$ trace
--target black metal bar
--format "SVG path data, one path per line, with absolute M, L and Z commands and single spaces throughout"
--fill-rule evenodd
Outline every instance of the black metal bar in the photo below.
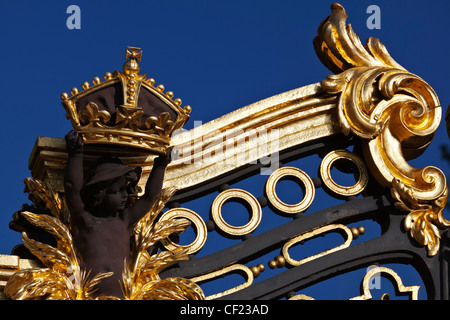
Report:
M 245 263 L 265 254 L 279 247 L 292 237 L 318 226 L 331 223 L 347 223 L 369 218 L 389 221 L 384 221 L 383 232 L 381 236 L 336 252 L 314 260 L 297 267 L 292 268 L 268 279 L 256 283 L 245 289 L 223 297 L 220 299 L 243 299 L 247 300 L 256 299 L 278 299 L 286 296 L 288 292 L 295 291 L 340 274 L 368 266 L 374 263 L 401 263 L 413 265 L 420 275 L 426 287 L 428 299 L 442 299 L 441 285 L 441 262 L 439 256 L 428 257 L 425 248 L 418 246 L 402 228 L 402 222 L 404 218 L 393 206 L 393 199 L 384 196 L 357 199 L 329 208 L 312 213 L 248 239 L 243 242 L 207 256 L 180 263 L 177 268 L 170 269 L 161 274 L 162 277 L 191 277 L 212 271 L 234 262 Z
M 253 285 L 245 289 L 221 298 L 230 300 L 275 299 L 286 297 L 288 292 L 301 290 L 300 289 L 341 274 L 377 263 L 401 263 L 413 265 L 419 273 L 426 287 L 427 297 L 431 300 L 440 298 L 439 269 L 439 259 L 435 257 L 428 257 L 425 248 L 418 247 L 410 240 L 408 236 L 400 231 L 399 224 L 402 218 L 397 216 L 389 231 L 378 237 L 333 253 L 300 266 L 287 270 L 282 273 Z
M 209 272 L 237 261 L 241 263 L 245 263 L 274 250 L 292 237 L 296 235 L 321 225 L 332 223 L 354 220 L 362 220 L 364 216 L 370 213 L 380 211 L 392 205 L 392 200 L 385 196 L 380 197 L 367 197 L 347 202 L 309 214 L 267 231 L 261 234 L 248 238 L 242 242 L 204 257 L 199 258 L 195 258 L 185 262 L 180 262 L 177 268 L 168 269 L 161 274 L 162 277 L 190 277 Z

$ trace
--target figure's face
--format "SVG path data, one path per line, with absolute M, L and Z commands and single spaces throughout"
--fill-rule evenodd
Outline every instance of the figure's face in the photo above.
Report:
M 124 210 L 127 202 L 128 197 L 127 188 L 127 179 L 123 176 L 110 185 L 107 190 L 105 195 L 104 195 L 102 203 L 102 207 L 106 210 L 116 213 L 118 213 Z

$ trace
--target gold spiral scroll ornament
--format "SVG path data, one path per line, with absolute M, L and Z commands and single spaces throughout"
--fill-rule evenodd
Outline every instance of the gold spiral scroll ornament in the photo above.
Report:
M 314 184 L 310 177 L 303 171 L 297 168 L 293 167 L 281 167 L 272 173 L 267 180 L 265 188 L 267 197 L 271 204 L 277 209 L 285 213 L 292 214 L 296 214 L 305 211 L 311 204 L 313 200 L 315 195 L 315 191 Z M 299 202 L 295 204 L 287 204 L 280 200 L 276 192 L 276 186 L 279 181 L 283 179 L 292 178 L 292 177 L 300 180 L 304 187 L 302 188 L 304 192 L 303 199 Z
M 445 175 L 441 170 L 433 166 L 428 166 L 420 169 L 410 166 L 407 161 L 420 155 L 432 139 L 440 123 L 442 112 L 438 97 L 430 85 L 418 76 L 407 71 L 390 56 L 385 46 L 377 38 L 369 38 L 364 46 L 350 25 L 346 24 L 347 14 L 341 5 L 335 3 L 331 6 L 332 14 L 320 24 L 314 43 L 315 50 L 321 61 L 334 73 L 321 82 L 322 92 L 340 96 L 337 108 L 338 123 L 342 133 L 346 135 L 353 134 L 360 143 L 365 162 L 373 177 L 381 186 L 389 188 L 398 206 L 402 207 L 407 214 L 404 220 L 404 228 L 418 244 L 426 247 L 430 256 L 438 254 L 440 246 L 441 230 L 450 228 L 450 221 L 446 220 L 443 214 L 448 195 L 448 189 Z

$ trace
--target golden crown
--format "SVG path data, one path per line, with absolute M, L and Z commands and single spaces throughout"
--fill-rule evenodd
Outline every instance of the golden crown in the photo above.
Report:
M 82 84 L 84 90 L 80 91 L 76 88 L 71 89 L 71 97 L 66 93 L 61 93 L 62 103 L 67 113 L 66 117 L 70 120 L 75 130 L 82 135 L 84 142 L 88 144 L 102 144 L 123 146 L 144 149 L 157 154 L 165 153 L 170 143 L 170 138 L 173 131 L 180 129 L 189 118 L 190 106 L 181 107 L 181 98 L 173 99 L 173 92 L 169 91 L 164 93 L 164 85 L 155 86 L 155 80 L 139 74 L 142 51 L 135 47 L 128 47 L 126 51 L 126 61 L 123 66 L 123 72 L 106 73 L 103 83 L 99 77 L 94 77 L 92 87 L 87 81 Z

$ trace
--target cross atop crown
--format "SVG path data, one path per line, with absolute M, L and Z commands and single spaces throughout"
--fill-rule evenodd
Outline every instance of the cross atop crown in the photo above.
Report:
M 137 47 L 127 47 L 126 54 L 126 55 L 125 59 L 129 59 L 128 58 L 136 60 L 140 62 L 141 61 L 142 53 L 141 49 Z

